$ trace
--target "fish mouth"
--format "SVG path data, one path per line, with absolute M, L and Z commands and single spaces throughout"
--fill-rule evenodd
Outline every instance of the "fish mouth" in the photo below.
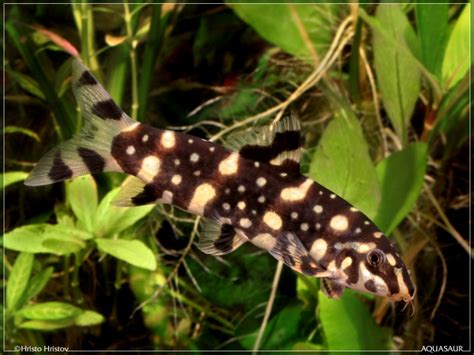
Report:
M 401 301 L 405 302 L 405 306 L 403 307 L 402 312 L 405 311 L 409 305 L 411 309 L 410 316 L 412 318 L 415 312 L 415 306 L 414 301 L 416 293 L 416 288 L 413 293 L 413 296 L 408 293 L 400 293 L 394 294 L 390 297 L 393 301 L 397 302 Z

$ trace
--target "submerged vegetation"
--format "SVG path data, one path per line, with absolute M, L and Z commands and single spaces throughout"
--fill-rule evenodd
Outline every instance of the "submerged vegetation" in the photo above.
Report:
M 79 3 L 68 5 L 5 5 L 5 151 L 4 257 L 6 350 L 21 346 L 66 346 L 72 349 L 234 349 L 238 350 L 275 349 L 313 350 L 420 349 L 422 345 L 435 344 L 468 346 L 468 283 L 471 246 L 468 241 L 468 153 L 470 96 L 469 5 L 326 5 L 260 5 L 124 4 L 110 5 Z M 403 305 L 347 290 L 341 300 L 331 300 L 321 293 L 318 280 L 283 269 L 267 254 L 247 244 L 232 254 L 217 258 L 203 254 L 194 247 L 199 237 L 199 219 L 167 205 L 121 208 L 109 205 L 125 178 L 120 174 L 106 173 L 39 188 L 27 188 L 21 183 L 36 161 L 52 147 L 76 133 L 83 123 L 70 90 L 71 61 L 78 54 L 119 104 L 133 118 L 157 127 L 181 130 L 222 144 L 237 131 L 248 130 L 293 112 L 300 117 L 306 142 L 302 166 L 303 172 L 361 209 L 396 243 L 417 285 L 414 316 L 402 311 Z

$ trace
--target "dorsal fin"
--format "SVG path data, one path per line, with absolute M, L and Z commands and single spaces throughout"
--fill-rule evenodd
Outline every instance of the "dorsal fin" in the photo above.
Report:
M 208 219 L 203 222 L 203 226 L 198 247 L 204 253 L 216 256 L 227 254 L 235 250 L 249 239 L 234 229 L 233 226 L 224 219 L 217 217 L 212 219 Z
M 229 148 L 239 152 L 242 157 L 252 160 L 270 164 L 280 166 L 285 170 L 290 170 L 299 169 L 299 162 L 301 154 L 301 149 L 303 142 L 300 130 L 300 123 L 295 114 L 282 119 L 274 124 L 264 127 L 260 127 L 248 132 L 233 135 L 225 145 Z

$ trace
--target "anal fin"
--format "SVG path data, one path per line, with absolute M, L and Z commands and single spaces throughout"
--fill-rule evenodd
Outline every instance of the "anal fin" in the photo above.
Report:
M 204 253 L 216 256 L 227 254 L 235 250 L 243 244 L 248 241 L 248 238 L 234 229 L 232 225 L 218 218 L 211 219 L 204 222 L 198 247 Z
M 133 206 L 138 206 L 150 204 L 154 204 L 158 202 L 158 197 L 155 190 L 151 185 L 147 185 L 141 180 L 137 178 L 129 176 L 124 182 L 122 186 L 117 195 L 111 203 L 113 205 L 122 207 Z

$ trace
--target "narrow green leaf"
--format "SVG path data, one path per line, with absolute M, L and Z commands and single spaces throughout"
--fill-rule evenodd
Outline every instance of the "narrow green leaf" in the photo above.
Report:
M 69 327 L 74 325 L 74 319 L 67 319 L 65 320 L 30 320 L 22 323 L 17 327 L 24 329 L 36 330 L 41 331 L 52 331 Z
M 5 188 L 15 183 L 25 180 L 28 175 L 28 173 L 20 171 L 15 171 L 13 172 L 8 172 L 4 174 L 1 174 L 2 184 Z
M 264 4 L 237 4 L 234 2 L 227 2 L 227 5 L 233 9 L 239 17 L 257 31 L 263 38 L 279 47 L 285 51 L 295 56 L 305 60 L 311 60 L 312 56 L 312 49 L 308 46 L 298 27 L 299 22 L 304 29 L 310 39 L 310 44 L 320 58 L 324 55 L 328 47 L 333 36 L 333 30 L 337 21 L 338 12 L 342 7 L 332 4 L 313 4 L 303 5 L 275 4 L 271 6 Z M 293 7 L 294 13 L 290 7 Z
M 327 344 L 328 349 L 335 350 L 345 350 L 349 351 L 360 350 L 388 350 L 389 346 L 390 335 L 388 329 L 382 328 L 376 324 L 368 310 L 366 305 L 351 292 L 346 291 L 341 298 L 337 300 L 331 299 L 326 296 L 322 292 L 318 292 L 319 307 L 319 318 L 321 322 Z
M 311 160 L 308 176 L 348 201 L 362 211 L 370 218 L 374 217 L 378 207 L 380 195 L 379 185 L 375 169 L 371 161 L 368 151 L 368 147 L 358 120 L 354 116 L 352 112 L 341 110 L 335 114 L 334 118 L 325 130 Z
M 17 314 L 25 318 L 32 320 L 64 320 L 70 318 L 75 318 L 82 312 L 81 309 L 73 305 L 67 303 L 52 301 L 53 302 L 36 303 L 38 304 L 27 305 L 17 312 Z
M 26 303 L 35 297 L 41 292 L 48 282 L 52 275 L 54 268 L 52 267 L 48 267 L 43 270 L 37 274 L 32 277 L 25 292 L 23 300 L 23 304 Z
M 91 326 L 96 325 L 101 323 L 105 320 L 103 316 L 100 314 L 94 311 L 89 310 L 85 310 L 75 318 L 74 323 L 75 325 L 80 326 Z
M 118 207 L 111 205 L 111 201 L 114 199 L 120 188 L 118 188 L 109 192 L 101 201 L 97 210 L 95 230 L 95 235 L 100 237 L 111 236 L 116 233 L 118 233 L 133 225 L 149 213 L 154 207 L 154 205 L 148 205 L 136 207 Z
M 317 354 L 322 350 L 327 350 L 327 349 L 324 345 L 320 344 L 316 344 L 307 342 L 299 342 L 295 344 L 294 343 L 292 350 L 296 351 L 301 350 L 306 350 L 304 351 L 310 350 L 314 350 L 314 352 L 310 352 L 309 354 Z
M 416 4 L 416 21 L 421 50 L 421 61 L 428 70 L 439 78 L 441 75 L 441 68 L 442 60 L 446 44 L 448 29 L 448 12 L 449 6 L 447 3 L 443 4 L 420 4 Z
M 85 230 L 92 233 L 94 229 L 94 222 L 98 204 L 98 199 L 97 186 L 94 179 L 90 174 L 85 176 L 82 176 L 66 183 L 66 199 L 72 210 Z
M 401 151 L 392 154 L 378 164 L 376 168 L 382 190 L 382 198 L 377 216 L 374 221 L 379 228 L 387 234 L 390 234 L 406 216 L 413 207 L 420 193 L 426 170 L 427 158 L 427 144 L 420 142 L 409 145 Z
M 409 47 L 417 57 L 418 52 L 418 43 L 414 31 L 399 4 L 381 4 L 377 6 L 376 19 L 384 26 L 384 31 L 373 30 L 374 63 L 383 103 L 396 132 L 404 145 L 408 142 L 408 126 L 420 91 L 420 71 L 411 53 L 407 53 Z M 401 50 L 392 46 L 393 39 L 397 41 L 406 51 Z
M 17 306 L 21 299 L 28 285 L 28 283 L 31 273 L 33 265 L 34 258 L 33 254 L 27 253 L 20 253 L 17 257 L 14 264 L 8 279 L 6 293 L 7 311 L 12 311 L 16 310 Z
M 34 132 L 33 131 L 26 128 L 14 126 L 6 126 L 3 131 L 8 134 L 9 133 L 18 133 L 23 134 L 32 138 L 38 142 L 40 142 L 40 139 L 38 135 Z
M 113 256 L 130 264 L 139 267 L 150 270 L 155 270 L 157 266 L 156 258 L 152 251 L 142 242 L 138 240 L 132 240 L 108 239 L 98 238 L 95 239 L 98 249 L 103 252 Z
M 11 76 L 20 86 L 23 89 L 34 96 L 42 100 L 45 100 L 45 97 L 38 84 L 34 79 L 27 75 L 11 70 L 7 70 L 9 76 Z
M 470 44 L 469 34 L 470 24 L 469 14 L 470 10 L 470 3 L 466 4 L 453 29 L 450 35 L 444 56 L 442 68 L 442 75 L 444 84 L 449 88 L 453 87 L 466 73 L 469 67 L 473 62 L 474 58 L 471 58 L 471 62 L 469 62 Z

